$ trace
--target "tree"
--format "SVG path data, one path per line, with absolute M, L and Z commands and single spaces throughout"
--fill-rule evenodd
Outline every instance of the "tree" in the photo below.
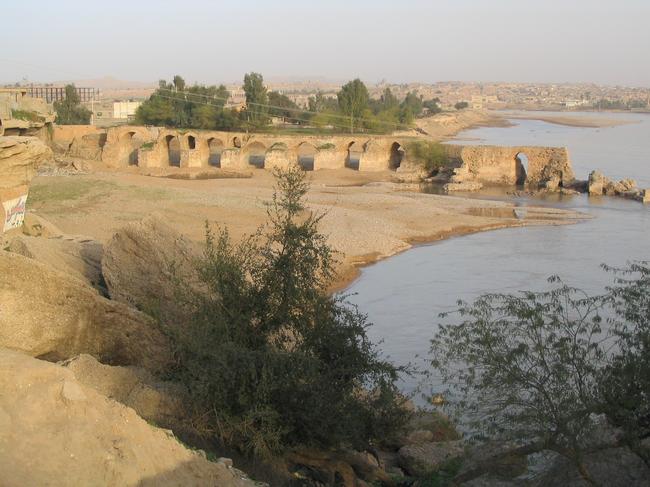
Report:
M 258 73 L 252 72 L 245 75 L 244 79 L 243 90 L 245 91 L 246 103 L 246 116 L 249 123 L 254 127 L 258 127 L 267 123 L 268 106 L 268 97 L 267 90 L 263 83 L 263 76 Z
M 308 99 L 308 107 L 309 111 L 318 113 L 326 111 L 330 111 L 332 112 L 338 110 L 338 103 L 336 99 L 331 97 L 325 97 L 323 93 L 319 90 L 316 94 Z
M 269 106 L 270 104 L 269 113 L 271 116 L 280 117 L 293 123 L 298 123 L 303 121 L 299 119 L 306 119 L 298 106 L 288 97 L 276 91 L 270 91 L 268 94 Z
M 181 92 L 185 90 L 185 82 L 183 78 L 179 75 L 175 75 L 173 79 L 173 85 L 176 91 L 177 91 Z
M 432 99 L 424 101 L 423 103 L 423 107 L 428 110 L 429 115 L 433 115 L 441 112 L 442 110 L 440 106 L 440 99 L 436 97 Z
M 399 101 L 392 92 L 390 88 L 386 87 L 380 98 L 382 109 L 388 111 L 393 110 L 399 107 Z
M 465 101 L 460 101 L 462 102 L 457 102 L 454 106 L 456 110 L 462 110 L 468 108 L 469 104 Z
M 648 262 L 632 263 L 627 269 L 608 269 L 614 272 L 617 277 L 606 298 L 614 312 L 610 314 L 609 324 L 617 338 L 618 351 L 605 369 L 600 385 L 600 391 L 603 397 L 603 409 L 613 423 L 623 428 L 626 434 L 626 440 L 635 451 L 639 451 L 638 445 L 641 439 L 650 437 L 650 266 Z M 645 460 L 650 463 L 650 455 L 646 451 Z
M 65 96 L 64 100 L 54 102 L 54 109 L 57 114 L 55 121 L 57 124 L 64 125 L 82 125 L 89 124 L 93 113 L 80 103 L 80 98 L 77 92 L 74 84 L 69 84 L 65 86 Z
M 648 358 L 650 301 L 650 269 L 646 263 L 636 263 L 623 273 L 634 278 L 620 281 L 603 296 L 590 296 L 563 283 L 556 277 L 549 279 L 556 286 L 549 291 L 512 294 L 486 294 L 470 305 L 461 301 L 458 313 L 462 320 L 458 323 L 442 325 L 432 341 L 432 365 L 449 387 L 448 394 L 476 434 L 516 441 L 528 453 L 550 449 L 572 460 L 584 479 L 592 485 L 598 485 L 583 463 L 584 453 L 600 447 L 585 440 L 594 429 L 593 415 L 605 413 L 612 423 L 624 426 L 628 432 L 628 443 L 633 446 L 650 434 L 650 366 Z
M 367 109 L 369 101 L 369 94 L 365 84 L 358 78 L 344 85 L 337 95 L 339 106 L 343 114 L 349 117 L 349 122 L 350 132 L 353 132 L 355 127 L 355 121 L 361 118 L 363 113 Z
M 150 98 L 141 104 L 136 111 L 136 121 L 142 124 L 186 128 L 213 129 L 225 129 L 238 128 L 238 117 L 232 111 L 223 108 L 230 95 L 225 85 L 215 86 L 205 86 L 196 84 L 188 88 L 182 77 L 175 75 L 173 83 L 168 83 L 164 80 L 160 80 L 158 89 L 152 94 Z
M 189 389 L 196 424 L 206 433 L 254 454 L 264 456 L 298 445 L 308 445 L 327 448 L 346 445 L 365 449 L 370 442 L 392 437 L 407 419 L 394 383 L 400 370 L 383 359 L 365 334 L 368 324 L 365 317 L 343 300 L 327 293 L 333 277 L 333 253 L 317 226 L 324 216 L 307 211 L 303 202 L 308 189 L 304 171 L 297 168 L 277 173 L 277 189 L 268 207 L 269 226 L 237 245 L 232 244 L 226 229 L 214 235 L 208 228 L 204 255 L 196 265 L 195 278 L 178 283 L 177 309 L 161 316 L 161 323 L 177 347 L 177 363 L 171 374 Z

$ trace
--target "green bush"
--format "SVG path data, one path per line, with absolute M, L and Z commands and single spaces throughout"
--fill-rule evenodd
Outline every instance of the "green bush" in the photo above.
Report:
M 44 122 L 45 118 L 32 111 L 20 110 L 12 109 L 11 114 L 12 112 L 12 118 L 26 121 L 37 122 Z
M 466 422 L 478 434 L 516 441 L 529 453 L 548 450 L 564 455 L 575 464 L 584 480 L 591 485 L 596 485 L 583 460 L 585 452 L 604 447 L 585 442 L 598 427 L 593 418 L 598 414 L 605 414 L 610 423 L 621 428 L 625 434 L 619 443 L 626 444 L 636 451 L 645 451 L 638 446 L 650 435 L 650 279 L 649 262 L 636 262 L 624 269 L 613 269 L 617 274 L 614 284 L 603 295 L 589 296 L 583 291 L 568 286 L 554 276 L 549 281 L 556 284 L 550 291 L 483 295 L 472 304 L 460 302 L 458 323 L 442 324 L 432 341 L 432 363 Z
M 191 396 L 194 423 L 202 431 L 246 452 L 265 457 L 298 445 L 328 448 L 343 446 L 366 448 L 370 443 L 393 437 L 408 419 L 394 383 L 402 369 L 382 359 L 365 334 L 369 324 L 364 316 L 341 298 L 331 296 L 327 291 L 334 276 L 332 250 L 317 229 L 322 216 L 306 211 L 303 202 L 308 187 L 303 170 L 295 169 L 276 173 L 277 189 L 268 207 L 268 225 L 239 244 L 233 244 L 226 229 L 214 233 L 207 227 L 204 255 L 196 264 L 196 284 L 178 283 L 178 305 L 160 320 L 177 346 L 177 364 L 170 374 L 188 387 Z
M 430 173 L 445 166 L 447 163 L 447 154 L 444 146 L 438 142 L 425 140 L 418 140 L 408 143 L 406 146 L 406 152 L 411 161 L 421 164 L 424 169 Z

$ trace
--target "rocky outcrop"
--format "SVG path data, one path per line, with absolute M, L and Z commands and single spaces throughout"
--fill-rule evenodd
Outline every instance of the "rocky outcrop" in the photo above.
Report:
M 62 363 L 62 365 L 73 372 L 77 380 L 85 386 L 90 387 L 105 396 L 134 409 L 138 415 L 148 421 L 152 421 L 159 425 L 170 426 L 182 417 L 183 411 L 182 405 L 186 394 L 182 387 L 172 383 L 157 381 L 149 371 L 138 367 L 113 366 L 102 364 L 90 355 L 84 354 Z
M 600 171 L 594 170 L 589 174 L 588 181 L 588 195 L 602 195 L 604 191 L 605 181 L 604 175 Z
M 52 158 L 52 151 L 40 140 L 34 137 L 0 136 L 0 233 L 18 228 L 22 225 L 25 213 L 29 184 L 36 173 L 37 167 L 45 161 Z
M 650 202 L 650 191 L 646 189 L 644 190 L 638 188 L 636 182 L 632 179 L 627 178 L 616 182 L 606 177 L 599 170 L 594 170 L 589 175 L 587 186 L 587 191 L 590 196 L 602 196 L 602 195 L 622 197 L 639 201 L 645 203 Z
M 122 304 L 108 300 L 82 281 L 35 260 L 5 251 L 0 251 L 0 346 L 22 351 L 30 355 L 55 360 L 69 359 L 81 353 L 88 353 L 105 363 L 120 365 L 138 365 L 151 370 L 159 370 L 169 363 L 170 357 L 168 342 L 149 317 Z
M 462 458 L 464 454 L 463 441 L 458 441 L 436 442 L 425 442 L 412 444 L 403 446 L 398 453 L 400 466 L 409 474 L 415 476 L 424 476 L 437 471 L 448 462 Z
M 583 459 L 584 468 L 599 485 L 610 487 L 648 487 L 650 483 L 650 469 L 642 459 L 625 446 L 617 448 L 609 448 L 586 454 Z M 587 487 L 593 485 L 583 479 L 574 463 L 564 457 L 557 456 L 552 466 L 539 481 L 540 486 Z
M 19 235 L 9 240 L 5 250 L 25 256 L 46 264 L 68 275 L 78 278 L 96 289 L 103 295 L 107 295 L 101 269 L 102 249 L 102 244 L 92 238 L 80 236 L 60 235 L 55 238 L 46 238 L 37 236 Z M 29 218 L 31 225 L 24 225 L 30 232 L 47 233 L 54 230 L 43 220 L 39 220 L 43 223 L 35 224 L 33 220 Z
M 175 288 L 172 282 L 172 273 L 186 281 L 191 279 L 189 270 L 191 269 L 196 250 L 194 244 L 156 217 L 149 217 L 141 221 L 131 223 L 116 232 L 112 238 L 105 246 L 102 261 L 102 271 L 111 299 L 142 309 L 158 308 L 174 301 Z
M 198 486 L 243 487 L 256 485 L 240 472 L 229 466 L 230 461 L 210 462 L 199 452 L 190 450 L 177 441 L 171 432 L 152 426 L 138 416 L 134 410 L 108 398 L 76 379 L 73 371 L 61 366 L 36 359 L 15 351 L 0 348 L 0 468 L 2 485 L 8 487 L 21 487 L 30 485 L 161 486 Z
M 0 176 L 0 190 L 5 190 L 20 186 L 27 186 L 35 175 L 39 164 L 54 157 L 50 148 L 45 145 L 42 141 L 35 137 L 27 137 L 7 136 L 5 137 L 0 137 Z

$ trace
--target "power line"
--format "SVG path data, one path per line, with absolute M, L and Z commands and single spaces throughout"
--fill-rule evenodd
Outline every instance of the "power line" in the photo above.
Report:
M 162 95 L 158 93 L 155 93 L 150 96 L 155 96 L 166 99 L 197 104 L 198 105 L 211 106 L 225 111 L 226 106 L 184 98 Z M 350 126 L 341 122 L 331 122 L 328 124 L 341 129 L 349 130 Z M 288 116 L 284 116 L 281 118 L 302 122 L 311 122 L 312 120 L 304 118 Z M 184 92 L 175 92 L 171 90 L 165 90 L 174 93 L 179 93 L 203 96 L 214 99 L 225 99 L 221 97 L 211 97 L 208 95 L 203 95 Z M 258 104 L 259 105 L 284 110 L 292 110 L 287 108 L 275 107 L 270 105 Z M 315 112 L 307 110 L 303 112 L 317 114 L 320 112 Z M 371 122 L 377 122 L 382 123 L 382 121 L 373 121 Z M 369 120 L 367 119 L 356 119 L 359 120 Z M 340 117 L 346 118 L 344 115 Z
M 291 108 L 253 102 L 247 102 L 247 105 L 251 105 L 284 111 L 297 111 L 303 113 L 309 113 L 315 115 L 322 113 L 316 111 L 298 108 Z M 205 98 L 215 100 L 222 100 L 227 102 L 229 98 L 190 92 L 186 91 L 177 91 L 165 88 L 158 88 L 158 91 L 165 91 L 174 94 L 180 94 Z M 412 127 L 400 123 L 374 119 L 370 119 L 361 117 L 357 117 L 356 120 L 392 126 L 397 128 L 410 130 Z M 332 114 L 327 113 L 327 117 L 339 118 L 347 121 L 350 118 L 346 115 Z M 168 97 L 166 98 L 182 101 L 195 102 L 192 100 Z M 311 120 L 295 118 L 298 120 L 309 122 Z M 344 128 L 350 128 L 347 123 Z M 164 96 L 155 93 L 152 95 Z M 291 119 L 296 117 L 283 117 Z

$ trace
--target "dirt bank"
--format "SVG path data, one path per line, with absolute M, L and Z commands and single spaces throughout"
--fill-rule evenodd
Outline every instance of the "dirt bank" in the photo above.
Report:
M 541 213 L 529 212 L 525 219 L 517 219 L 506 203 L 425 194 L 402 190 L 404 186 L 388 182 L 393 173 L 361 173 L 346 169 L 311 173 L 312 188 L 308 195 L 308 206 L 315 211 L 326 212 L 321 228 L 340 255 L 338 288 L 356 278 L 359 267 L 408 249 L 415 243 L 429 242 L 456 235 L 497 228 L 535 224 L 561 224 L 575 221 L 576 214 L 555 210 Z M 178 180 L 119 173 L 99 173 L 81 176 L 40 176 L 34 179 L 28 206 L 68 234 L 88 235 L 105 243 L 124 222 L 138 220 L 150 214 L 156 214 L 193 240 L 203 240 L 205 220 L 216 226 L 227 226 L 235 240 L 252 232 L 267 221 L 265 202 L 272 196 L 274 180 L 267 171 L 255 171 L 251 179 Z M 479 211 L 475 208 L 493 209 Z
M 434 116 L 415 120 L 417 127 L 431 137 L 437 140 L 446 140 L 452 138 L 462 131 L 477 127 L 486 126 L 498 126 L 505 127 L 513 125 L 507 119 L 494 112 L 479 110 L 461 110 L 463 111 L 441 113 Z

